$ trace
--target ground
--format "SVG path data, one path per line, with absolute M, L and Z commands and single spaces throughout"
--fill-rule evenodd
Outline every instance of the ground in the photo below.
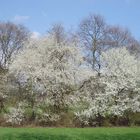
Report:
M 140 127 L 122 128 L 118 127 L 120 128 L 0 128 L 0 140 L 140 140 Z

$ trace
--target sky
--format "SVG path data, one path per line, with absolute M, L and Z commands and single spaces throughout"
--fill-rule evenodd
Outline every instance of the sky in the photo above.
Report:
M 52 24 L 59 23 L 63 24 L 65 28 L 69 30 L 72 29 L 76 29 L 81 20 L 86 17 L 90 14 L 99 14 L 103 16 L 108 24 L 115 25 L 121 25 L 121 26 L 129 28 L 132 33 L 132 34 L 136 39 L 140 40 L 140 0 L 0 0 L 0 21 L 11 21 L 17 24 L 23 24 L 33 32 L 35 36 L 46 33 Z

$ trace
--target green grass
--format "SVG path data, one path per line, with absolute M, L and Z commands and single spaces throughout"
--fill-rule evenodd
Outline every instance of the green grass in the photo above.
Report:
M 0 128 L 0 140 L 140 140 L 140 127 L 128 128 L 123 128 L 119 127 L 121 128 Z

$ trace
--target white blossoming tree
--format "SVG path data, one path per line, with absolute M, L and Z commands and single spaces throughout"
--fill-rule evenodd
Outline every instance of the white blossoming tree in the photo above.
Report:
M 113 103 L 113 104 L 110 109 L 110 113 L 118 115 L 122 115 L 124 111 L 129 109 L 130 110 L 136 112 L 136 111 L 140 112 L 140 89 L 139 85 L 140 79 L 139 80 L 140 70 L 140 65 L 139 61 L 135 58 L 135 56 L 130 55 L 126 48 L 121 48 L 119 49 L 112 49 L 102 54 L 102 60 L 104 64 L 104 66 L 102 70 L 103 75 L 105 76 L 105 80 L 104 81 L 106 84 L 106 93 L 110 95 L 111 99 L 110 99 Z
M 135 56 L 130 55 L 126 48 L 114 48 L 102 53 L 101 61 L 103 66 L 101 70 L 101 76 L 99 77 L 92 77 L 87 81 L 83 87 L 81 92 L 83 93 L 83 99 L 82 99 L 86 104 L 85 109 L 82 110 L 75 113 L 77 118 L 79 118 L 79 120 L 85 124 L 94 123 L 96 122 L 89 122 L 95 120 L 99 121 L 99 125 L 102 123 L 103 117 L 112 116 L 123 116 L 125 112 L 140 112 L 140 87 L 139 83 L 140 81 L 139 77 L 140 73 L 140 64 L 136 58 L 135 57 Z
M 49 39 L 48 38 L 46 39 L 42 39 L 38 41 L 31 42 L 28 46 L 24 48 L 22 52 L 19 53 L 11 65 L 9 69 L 10 73 L 14 74 L 15 76 L 22 85 L 30 85 L 30 90 L 29 97 L 34 99 L 34 102 L 32 106 L 33 110 L 35 105 L 42 106 L 42 103 L 45 107 L 46 106 L 44 114 L 45 113 L 50 113 L 58 114 L 61 112 L 66 111 L 74 100 L 74 94 L 78 86 L 78 83 L 88 75 L 84 75 L 85 68 L 81 66 L 83 59 L 80 53 L 80 51 L 75 45 L 71 44 L 67 45 L 69 46 L 63 45 L 59 46 L 61 45 L 56 44 Z
M 21 105 L 21 103 L 20 103 L 16 106 L 18 107 L 11 107 L 9 108 L 9 112 L 10 113 L 6 114 L 5 118 L 7 119 L 7 123 L 9 123 L 14 126 L 15 125 L 21 125 L 22 121 L 23 123 L 24 117 L 24 111 Z

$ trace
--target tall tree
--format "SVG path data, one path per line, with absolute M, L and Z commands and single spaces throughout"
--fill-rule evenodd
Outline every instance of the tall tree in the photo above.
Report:
M 13 54 L 17 52 L 23 45 L 28 39 L 29 35 L 29 31 L 23 26 L 21 25 L 17 25 L 13 23 L 9 22 L 0 22 L 0 67 L 3 68 L 7 68 L 11 60 Z
M 106 23 L 105 22 L 103 17 L 99 15 L 90 15 L 90 16 L 86 18 L 80 23 L 79 28 L 79 35 L 84 45 L 87 49 L 89 51 L 85 52 L 87 53 L 87 59 L 88 61 L 91 65 L 94 71 L 95 70 L 99 72 L 100 68 L 99 56 L 101 53 L 101 49 L 104 44 L 105 32 Z

